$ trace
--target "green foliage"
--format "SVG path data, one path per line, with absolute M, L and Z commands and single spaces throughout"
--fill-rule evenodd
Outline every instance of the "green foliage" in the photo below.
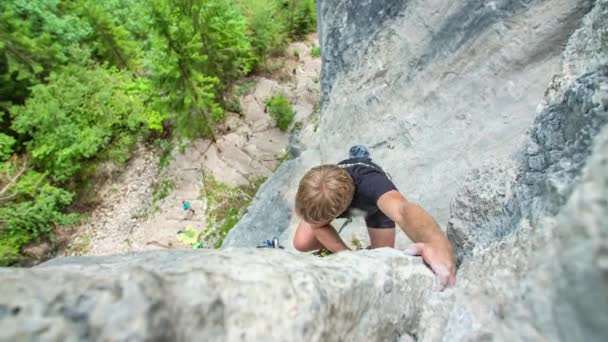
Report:
M 315 30 L 316 28 L 316 9 L 314 0 L 284 0 L 284 5 L 288 22 L 288 31 L 292 37 L 297 38 Z
M 237 96 L 231 95 L 226 102 L 226 110 L 235 113 L 242 114 L 242 109 L 239 98 Z
M 265 58 L 282 50 L 289 41 L 313 30 L 316 22 L 313 0 L 103 0 L 2 0 L 0 6 L 0 263 L 4 265 L 17 258 L 22 246 L 40 237 L 51 236 L 54 226 L 74 224 L 77 216 L 65 214 L 75 197 L 81 205 L 92 192 L 92 181 L 99 161 L 127 162 L 135 143 L 143 137 L 167 137 L 172 134 L 179 138 L 210 136 L 215 140 L 214 125 L 224 119 L 224 108 L 240 113 L 238 97 L 251 91 L 254 85 L 251 81 L 238 82 L 263 62 L 262 71 L 283 66 Z M 220 205 L 215 213 L 219 244 L 244 211 L 246 203 L 241 201 L 251 197 L 254 185 L 225 193 L 220 202 L 232 203 L 230 209 Z M 268 102 L 278 126 L 288 128 L 294 112 L 284 97 Z M 166 181 L 160 181 L 154 196 L 156 201 L 165 196 L 173 185 Z M 159 140 L 164 153 L 161 163 L 166 166 L 170 159 L 172 147 L 166 140 Z
M 238 96 L 242 96 L 247 94 L 251 92 L 255 87 L 255 82 L 250 80 L 244 80 L 244 81 L 238 84 L 236 88 L 236 95 Z
M 127 73 L 99 67 L 92 69 L 72 65 L 62 69 L 60 73 L 52 73 L 47 84 L 38 85 L 32 88 L 32 95 L 23 106 L 12 106 L 11 111 L 13 118 L 12 129 L 30 139 L 25 144 L 35 167 L 41 170 L 47 170 L 53 179 L 61 182 L 78 172 L 84 162 L 95 159 L 102 152 L 115 154 L 131 146 L 135 141 L 134 137 L 147 122 L 142 93 L 131 87 L 133 80 Z
M 32 240 L 31 235 L 26 231 L 17 231 L 10 234 L 4 232 L 0 232 L 0 267 L 10 266 L 11 264 L 19 258 L 19 254 L 22 246 L 26 244 Z
M 253 49 L 257 57 L 263 60 L 265 56 L 280 50 L 286 45 L 288 34 L 288 30 L 285 18 L 281 11 L 282 5 L 280 1 L 274 0 L 244 0 L 240 2 L 241 11 L 247 19 L 249 30 L 249 35 Z
M 152 194 L 153 203 L 154 203 L 165 198 L 170 194 L 174 187 L 174 183 L 171 179 L 167 178 L 165 178 L 154 184 Z
M 226 85 L 230 84 L 250 71 L 254 62 L 250 43 L 247 36 L 247 22 L 236 9 L 232 1 L 228 0 L 199 0 L 199 13 L 193 14 L 193 25 L 203 44 L 203 52 L 208 58 L 204 72 L 208 75 L 216 77 L 219 81 L 220 89 L 225 91 Z M 196 11 L 196 5 L 191 8 Z
M 53 226 L 58 225 L 71 224 L 75 222 L 76 216 L 63 214 L 61 210 L 71 203 L 72 198 L 72 194 L 64 190 L 52 186 L 48 184 L 44 184 L 37 189 L 35 194 L 31 194 L 28 199 L 0 208 L 0 223 L 4 224 L 3 230 L 9 233 L 28 231 L 35 239 L 44 234 L 50 234 Z
M 15 143 L 15 139 L 12 137 L 2 133 L 0 133 L 0 161 L 3 161 L 7 159 L 11 156 L 13 151 L 13 147 Z
M 93 0 L 80 0 L 76 2 L 75 11 L 84 20 L 88 23 L 92 30 L 92 34 L 88 37 L 87 42 L 91 49 L 92 55 L 100 61 L 106 62 L 121 68 L 128 68 L 132 70 L 136 70 L 140 60 L 138 44 L 133 38 L 129 31 L 121 24 L 113 20 L 112 12 L 106 11 L 101 4 Z
M 321 53 L 320 48 L 318 47 L 313 47 L 311 50 L 311 56 L 316 58 L 320 57 Z
M 0 199 L 0 246 L 0 265 L 6 265 L 15 259 L 22 245 L 46 235 L 52 236 L 52 229 L 58 225 L 67 225 L 74 224 L 78 217 L 74 214 L 64 214 L 63 211 L 71 202 L 73 194 L 49 184 L 46 175 L 31 170 L 27 171 L 24 165 L 17 167 L 12 161 L 1 164 L 2 177 L 0 179 L 0 186 L 3 190 Z
M 212 33 L 222 27 L 226 30 L 244 28 L 241 21 L 236 19 L 228 21 L 225 26 L 207 19 L 208 11 L 219 11 L 202 0 L 194 1 L 184 1 L 150 0 L 153 25 L 158 32 L 153 42 L 154 52 L 151 58 L 155 67 L 153 79 L 157 88 L 166 95 L 159 99 L 160 107 L 173 113 L 173 122 L 178 133 L 187 138 L 210 135 L 214 138 L 212 125 L 223 118 L 223 111 L 218 102 L 217 97 L 221 84 L 218 77 L 203 73 L 210 69 L 210 65 L 216 65 L 233 57 L 242 50 L 239 46 L 225 46 L 225 54 L 220 54 L 210 59 L 208 52 L 219 50 L 218 46 L 209 46 L 205 44 L 207 29 Z M 233 75 L 237 72 L 232 63 L 216 74 Z
M 268 111 L 275 121 L 277 125 L 281 130 L 286 131 L 292 123 L 295 114 L 289 101 L 284 94 L 277 94 L 266 100 L 266 103 Z
M 159 165 L 161 170 L 165 169 L 170 163 L 173 159 L 172 153 L 173 149 L 173 145 L 170 141 L 166 140 L 159 139 L 155 141 L 156 148 L 157 147 L 160 151 L 160 156 Z
M 247 24 L 243 17 L 239 14 L 230 0 L 206 0 L 184 1 L 150 0 L 151 18 L 157 33 L 153 42 L 153 52 L 149 55 L 156 72 L 153 78 L 158 89 L 167 95 L 162 98 L 160 102 L 174 113 L 174 123 L 180 135 L 187 137 L 203 136 L 212 134 L 212 125 L 223 118 L 223 111 L 218 100 L 221 93 L 225 92 L 230 84 L 250 71 L 254 62 L 251 46 L 247 36 Z
M 259 188 L 267 178 L 262 177 L 253 179 L 248 185 L 234 187 L 219 182 L 212 176 L 204 178 L 205 193 L 208 202 L 208 208 L 207 216 L 208 224 L 206 228 L 206 240 L 217 248 L 221 247 L 223 241 L 227 234 L 236 224 L 245 213 L 248 206 Z
M 128 31 L 132 38 L 140 43 L 142 51 L 148 51 L 150 47 L 150 32 L 151 24 L 148 12 L 148 1 L 116 0 L 105 0 L 96 2 L 95 5 L 100 7 L 105 13 L 111 14 L 110 17 L 114 25 L 123 27 Z
M 242 13 L 247 19 L 251 44 L 255 53 L 259 60 L 265 61 L 266 56 L 282 50 L 289 41 L 290 38 L 299 38 L 308 33 L 316 30 L 316 9 L 314 0 L 243 0 L 238 3 Z
M 19 0 L 2 0 L 0 4 L 0 118 L 7 115 L 8 108 L 12 104 L 22 104 L 29 95 L 29 87 L 43 81 L 44 77 L 57 67 L 71 63 L 80 63 L 88 58 L 89 53 L 86 47 L 82 47 L 79 43 L 91 34 L 91 29 L 88 24 L 73 14 L 62 12 L 60 0 L 41 0 L 37 1 Z M 7 127 L 3 126 L 0 131 L 7 133 Z
M 0 50 L 7 60 L 9 73 L 16 72 L 18 80 L 41 74 L 51 69 L 58 64 L 80 61 L 87 56 L 87 51 L 78 44 L 92 33 L 91 27 L 84 21 L 72 14 L 62 13 L 60 0 L 40 0 L 36 1 L 20 0 L 5 0 L 0 3 Z

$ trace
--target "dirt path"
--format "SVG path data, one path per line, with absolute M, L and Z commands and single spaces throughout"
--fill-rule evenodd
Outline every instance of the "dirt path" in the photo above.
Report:
M 63 253 L 69 255 L 101 255 L 162 248 L 190 248 L 176 240 L 176 232 L 188 226 L 201 230 L 206 224 L 207 200 L 205 196 L 203 177 L 213 176 L 217 181 L 230 186 L 244 185 L 257 178 L 270 176 L 286 152 L 288 144 L 288 134 L 277 129 L 265 109 L 264 100 L 277 93 L 285 93 L 290 100 L 296 115 L 293 123 L 306 121 L 316 109 L 319 97 L 320 58 L 311 56 L 311 50 L 318 45 L 316 34 L 311 34 L 304 41 L 291 44 L 288 48 L 285 57 L 269 61 L 269 65 L 283 65 L 269 76 L 257 76 L 249 78 L 253 89 L 240 96 L 241 114 L 227 112 L 226 122 L 219 128 L 224 133 L 214 145 L 209 140 L 195 140 L 173 150 L 169 165 L 161 169 L 159 155 L 144 147 L 139 147 L 125 170 L 116 181 L 97 190 L 103 202 L 92 213 L 90 219 L 77 230 L 77 234 Z M 194 216 L 182 210 L 182 201 L 188 201 L 194 210 Z

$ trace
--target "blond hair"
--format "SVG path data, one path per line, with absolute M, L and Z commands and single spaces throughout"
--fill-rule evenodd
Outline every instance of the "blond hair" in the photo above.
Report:
M 328 223 L 348 208 L 352 200 L 355 188 L 351 177 L 345 170 L 335 165 L 322 165 L 313 168 L 306 173 L 300 182 L 296 196 L 296 213 L 305 221 L 311 224 L 319 224 Z

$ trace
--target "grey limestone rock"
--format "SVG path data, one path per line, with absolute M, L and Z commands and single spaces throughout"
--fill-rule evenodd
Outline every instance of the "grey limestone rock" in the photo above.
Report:
M 453 201 L 451 207 L 451 215 L 447 228 L 447 235 L 453 243 L 459 260 L 467 253 L 477 248 L 484 248 L 502 239 L 517 227 L 519 220 L 526 218 L 535 221 L 544 215 L 552 215 L 558 212 L 568 199 L 576 184 L 576 180 L 590 155 L 594 137 L 608 122 L 608 66 L 602 66 L 593 72 L 588 73 L 573 81 L 561 100 L 549 105 L 538 114 L 534 126 L 529 135 L 529 140 L 517 163 L 511 159 L 495 162 L 472 171 L 465 180 L 464 185 Z
M 517 172 L 514 163 L 507 160 L 501 162 L 493 162 L 471 172 L 465 180 L 465 184 L 451 204 L 451 216 L 447 226 L 447 235 L 453 245 L 457 259 L 460 263 L 464 257 L 476 248 L 484 248 L 505 236 L 516 217 L 517 208 L 514 207 L 514 190 Z
M 561 56 L 570 37 L 595 3 L 589 0 L 501 1 L 379 1 L 319 0 L 318 4 L 319 34 L 323 60 L 322 83 L 322 103 L 319 144 L 314 148 L 318 158 L 301 162 L 288 173 L 282 169 L 277 178 L 292 180 L 282 199 L 289 204 L 292 216 L 287 226 L 276 227 L 278 221 L 264 210 L 251 210 L 243 224 L 239 224 L 224 245 L 236 247 L 238 231 L 250 231 L 253 223 L 265 232 L 256 231 L 257 236 L 267 240 L 280 231 L 287 241 L 293 236 L 297 223 L 293 214 L 293 197 L 298 180 L 307 169 L 316 164 L 337 162 L 345 158 L 350 145 L 368 145 L 373 159 L 391 174 L 396 185 L 409 199 L 420 204 L 445 228 L 450 217 L 450 206 L 468 173 L 493 161 L 508 159 L 524 143 L 526 130 L 533 125 L 535 113 L 551 81 L 560 70 Z M 545 154 L 529 159 L 532 167 L 541 168 L 546 165 Z M 277 187 L 268 187 L 259 193 L 259 199 L 275 195 Z M 358 235 L 366 235 L 363 226 L 351 230 Z
M 146 340 L 167 341 L 390 341 L 404 335 L 416 325 L 422 302 L 414 303 L 411 298 L 423 298 L 433 285 L 431 273 L 420 261 L 393 250 L 382 250 L 347 253 L 322 259 L 279 250 L 258 250 L 251 248 L 220 251 L 201 251 L 183 250 L 152 252 L 101 257 L 75 257 L 54 260 L 34 269 L 0 269 L 0 341 L 28 340 L 51 341 L 141 341 Z
M 288 229 L 297 219 L 292 211 L 296 188 L 300 178 L 310 166 L 319 162 L 318 150 L 312 149 L 303 152 L 296 158 L 284 162 L 273 175 L 261 187 L 245 215 L 229 233 L 223 243 L 222 247 L 251 247 L 259 245 L 264 241 L 279 236 L 281 241 L 288 240 Z

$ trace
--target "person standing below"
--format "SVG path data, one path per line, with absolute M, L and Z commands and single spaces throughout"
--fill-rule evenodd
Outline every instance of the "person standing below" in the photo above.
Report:
M 187 212 L 187 216 L 191 215 L 192 217 L 195 216 L 195 211 L 191 206 L 189 201 L 183 200 L 182 203 L 182 209 Z

